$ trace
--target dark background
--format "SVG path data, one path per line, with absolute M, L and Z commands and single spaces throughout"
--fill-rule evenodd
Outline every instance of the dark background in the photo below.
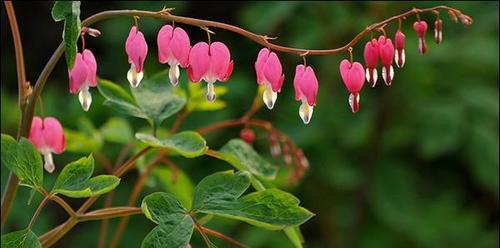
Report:
M 309 126 L 303 125 L 298 115 L 299 103 L 295 101 L 292 83 L 294 68 L 301 60 L 297 55 L 279 54 L 285 71 L 285 82 L 274 111 L 262 109 L 256 117 L 268 120 L 293 138 L 304 150 L 311 164 L 310 170 L 299 184 L 291 186 L 284 181 L 279 185 L 300 198 L 303 205 L 317 215 L 302 226 L 307 247 L 498 247 L 499 160 L 498 122 L 499 118 L 498 69 L 498 2 L 447 2 L 474 18 L 474 24 L 468 27 L 452 22 L 446 12 L 441 12 L 443 23 L 443 43 L 437 46 L 433 39 L 434 14 L 421 15 L 429 24 L 427 39 L 429 50 L 425 57 L 418 54 L 416 37 L 411 26 L 414 16 L 404 22 L 403 30 L 406 35 L 406 66 L 402 69 L 395 68 L 395 79 L 390 89 L 379 80 L 375 90 L 366 86 L 361 95 L 361 109 L 355 116 L 350 112 L 347 102 L 348 93 L 339 77 L 338 64 L 346 55 L 308 57 L 308 63 L 315 68 L 319 81 L 318 103 Z M 433 7 L 441 2 L 410 3 L 404 2 L 351 3 L 323 2 L 82 2 L 82 20 L 99 11 L 115 9 L 159 10 L 165 5 L 176 8 L 174 14 L 235 24 L 256 33 L 279 37 L 276 43 L 293 47 L 312 48 L 329 48 L 342 46 L 368 25 L 415 7 Z M 195 128 L 220 120 L 241 116 L 251 105 L 256 87 L 253 64 L 261 46 L 225 30 L 212 29 L 217 33 L 212 39 L 223 41 L 229 46 L 235 65 L 233 76 L 225 85 L 230 92 L 222 97 L 229 104 L 224 110 L 213 112 L 197 112 L 188 117 L 181 129 Z M 27 79 L 34 82 L 48 59 L 61 41 L 62 23 L 54 23 L 50 15 L 52 2 L 14 2 L 24 50 Z M 50 77 L 43 94 L 46 115 L 57 116 L 66 128 L 76 130 L 89 121 L 98 129 L 112 116 L 126 118 L 136 132 L 147 125 L 144 121 L 120 115 L 102 104 L 103 99 L 96 89 L 92 90 L 94 101 L 88 114 L 82 111 L 75 96 L 68 94 L 68 82 L 65 62 L 61 59 Z M 87 38 L 86 46 L 94 51 L 98 63 L 98 75 L 127 87 L 126 74 L 129 67 L 124 50 L 124 41 L 133 22 L 132 18 L 121 17 L 100 22 L 93 26 L 103 32 L 100 38 Z M 15 135 L 19 118 L 14 51 L 5 9 L 2 4 L 1 107 L 1 132 Z M 215 218 L 208 226 L 253 247 L 291 247 L 283 232 L 265 231 L 243 223 Z M 100 222 L 95 221 L 78 224 L 55 247 L 92 247 L 97 244 Z M 175 162 L 195 183 L 212 172 L 229 169 L 230 165 L 205 157 L 189 160 L 176 158 Z M 41 197 L 37 196 L 31 206 L 26 205 L 28 190 L 21 186 L 4 232 L 22 229 L 27 225 Z M 139 23 L 149 45 L 146 72 L 154 72 L 167 68 L 157 62 L 156 35 L 163 22 L 142 17 Z M 154 225 L 142 216 L 134 216 L 119 247 L 138 247 L 142 239 Z M 68 218 L 63 210 L 52 202 L 44 210 L 34 228 L 35 234 L 40 235 Z M 125 205 L 137 173 L 131 173 L 124 178 L 115 195 L 114 206 Z M 218 148 L 230 138 L 238 136 L 239 127 L 207 136 L 210 147 Z M 67 152 L 56 156 L 56 174 L 64 164 L 84 155 L 80 153 Z M 179 24 L 189 33 L 192 43 L 205 40 L 206 35 L 200 28 Z M 267 135 L 257 131 L 256 148 L 268 158 Z M 104 143 L 100 152 L 115 159 L 121 145 Z M 143 194 L 164 190 L 155 180 L 151 179 Z M 354 47 L 355 60 L 361 61 L 365 39 Z M 192 241 L 193 247 L 203 247 L 202 239 L 195 233 Z M 2 166 L 2 192 L 9 172 Z M 387 33 L 392 37 L 398 22 L 387 26 Z M 76 209 L 84 200 L 67 199 Z M 49 187 L 55 176 L 46 174 L 45 184 Z M 110 227 L 112 233 L 119 220 L 113 220 Z M 165 129 L 171 125 L 172 119 L 162 124 Z M 213 239 L 221 248 L 227 245 Z M 102 199 L 94 207 L 102 206 Z

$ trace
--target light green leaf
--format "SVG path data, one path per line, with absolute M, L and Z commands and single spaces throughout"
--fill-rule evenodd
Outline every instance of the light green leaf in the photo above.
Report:
M 310 219 L 314 215 L 306 209 L 299 206 L 299 200 L 292 195 L 278 189 L 269 189 L 262 191 L 256 192 L 240 197 L 250 185 L 250 174 L 245 171 L 234 173 L 231 171 L 226 171 L 213 174 L 203 179 L 195 188 L 195 194 L 193 202 L 193 211 L 202 213 L 211 214 L 244 221 L 250 224 L 260 227 L 273 230 L 282 229 L 299 225 Z
M 120 179 L 114 176 L 108 175 L 102 175 L 91 178 L 94 168 L 94 160 L 91 154 L 87 157 L 84 157 L 65 166 L 57 178 L 51 193 L 59 193 L 71 197 L 78 198 L 94 196 L 106 193 L 112 190 L 118 186 Z
M 132 129 L 127 121 L 121 118 L 117 117 L 111 117 L 100 129 L 103 136 L 105 140 L 117 143 L 123 144 L 127 144 L 131 141 L 133 137 L 133 133 Z
M 148 118 L 139 107 L 136 103 L 132 96 L 123 88 L 117 84 L 105 79 L 99 79 L 98 88 L 99 92 L 106 98 L 104 104 L 114 109 L 119 112 L 140 118 L 148 119 Z
M 143 212 L 148 219 L 158 224 L 145 238 L 140 247 L 163 247 L 184 248 L 190 241 L 193 229 L 193 222 L 186 209 L 182 207 L 181 203 L 172 195 L 168 193 L 157 192 L 144 197 L 141 207 Z
M 274 179 L 277 173 L 278 168 L 272 165 L 264 159 L 249 145 L 240 139 L 232 139 L 227 143 L 220 149 L 220 153 L 223 159 L 234 166 L 239 170 L 246 170 L 255 175 L 263 177 L 269 179 Z
M 25 229 L 23 230 L 17 231 L 2 235 L 1 238 L 1 247 L 4 248 L 40 248 L 42 247 L 39 241 L 37 236 L 29 229 Z
M 169 82 L 167 71 L 163 71 L 149 78 L 145 79 L 137 88 L 133 88 L 132 92 L 137 103 L 140 107 L 145 115 L 157 125 L 160 125 L 162 121 L 180 111 L 184 106 L 186 102 L 186 99 L 180 95 L 175 93 L 172 86 Z
M 40 154 L 29 140 L 25 138 L 21 138 L 18 144 L 10 135 L 1 134 L 1 162 L 17 176 L 21 180 L 21 184 L 35 188 L 41 187 L 43 182 L 43 164 Z
M 193 196 L 194 187 L 193 183 L 183 170 L 177 168 L 174 170 L 169 167 L 159 166 L 154 169 L 152 173 L 157 179 L 161 188 L 168 192 L 172 194 L 181 202 L 183 206 L 189 209 L 191 208 Z
M 80 153 L 89 153 L 95 151 L 99 151 L 102 146 L 102 141 L 99 135 L 88 136 L 80 132 L 74 131 L 65 128 L 64 133 L 66 140 L 66 150 L 71 152 Z
M 195 132 L 191 131 L 184 131 L 171 136 L 166 138 L 167 139 L 160 140 L 151 135 L 140 133 L 136 133 L 136 138 L 140 140 L 145 143 L 154 147 L 158 147 L 167 148 L 178 153 L 183 156 L 189 158 L 195 157 L 203 155 L 208 148 L 205 140 L 202 136 Z

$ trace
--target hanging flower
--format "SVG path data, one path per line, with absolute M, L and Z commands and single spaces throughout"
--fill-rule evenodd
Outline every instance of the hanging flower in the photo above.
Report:
M 147 55 L 148 50 L 148 46 L 145 40 L 143 33 L 139 31 L 137 27 L 133 26 L 130 31 L 125 45 L 125 49 L 128 56 L 128 61 L 131 65 L 131 67 L 127 74 L 127 78 L 129 82 L 133 88 L 137 87 L 140 83 L 143 77 L 143 67 L 145 59 Z
M 305 124 L 308 124 L 310 122 L 313 112 L 314 107 L 316 104 L 316 99 L 318 88 L 318 81 L 315 74 L 314 70 L 309 66 L 301 65 L 297 65 L 294 80 L 295 96 L 296 100 L 303 101 L 299 109 L 299 114 Z
M 171 25 L 164 25 L 160 30 L 157 37 L 159 62 L 163 64 L 168 63 L 170 67 L 169 71 L 169 75 L 170 83 L 175 87 L 178 83 L 180 74 L 179 67 L 180 66 L 183 68 L 187 68 L 189 63 L 189 54 L 191 46 L 189 36 L 182 28 L 178 27 L 173 28 Z
M 396 48 L 394 59 L 395 62 L 398 67 L 398 68 L 402 68 L 404 66 L 405 62 L 405 52 L 404 48 L 405 44 L 405 35 L 399 30 L 398 30 L 395 35 L 395 50 Z
M 424 21 L 415 21 L 413 25 L 413 27 L 418 37 L 418 49 L 421 54 L 425 54 L 427 50 L 426 39 L 425 41 L 425 36 L 427 29 L 427 23 Z
M 442 42 L 442 21 L 443 20 L 439 19 L 435 21 L 435 23 L 434 34 L 436 43 L 439 44 Z
M 47 117 L 42 120 L 39 116 L 34 116 L 32 122 L 29 137 L 29 139 L 34 145 L 37 149 L 44 157 L 44 166 L 45 170 L 52 174 L 55 168 L 53 160 L 52 153 L 61 154 L 65 149 L 65 139 L 62 126 L 58 120 L 52 117 Z
M 365 77 L 365 72 L 363 67 L 360 63 L 356 62 L 352 63 L 345 59 L 340 62 L 340 70 L 341 76 L 345 85 L 350 93 L 348 102 L 350 106 L 353 113 L 356 113 L 359 109 L 359 98 L 360 100 L 359 93 L 364 85 Z
M 70 93 L 74 94 L 78 94 L 79 100 L 84 111 L 88 111 L 90 107 L 92 101 L 92 97 L 89 90 L 90 87 L 97 87 L 96 75 L 97 67 L 96 60 L 93 54 L 90 50 L 86 49 L 81 53 L 77 53 L 75 61 L 74 66 L 69 72 L 70 89 Z
M 282 68 L 281 63 L 278 57 L 275 52 L 271 52 L 266 48 L 262 48 L 259 53 L 257 59 L 255 63 L 255 68 L 257 76 L 257 83 L 260 85 L 265 85 L 265 90 L 263 94 L 263 100 L 266 105 L 269 109 L 273 109 L 274 105 L 277 98 L 277 93 L 281 92 L 281 88 L 284 80 L 284 75 L 282 72 Z
M 233 62 L 230 57 L 230 52 L 226 45 L 220 42 L 214 42 L 210 45 L 205 42 L 199 42 L 193 46 L 190 52 L 189 59 L 190 63 L 188 69 L 188 76 L 192 82 L 197 82 L 204 80 L 207 84 L 207 100 L 213 102 L 215 99 L 215 94 L 214 83 L 217 81 L 227 81 L 232 73 L 233 67 Z
M 367 42 L 365 46 L 364 53 L 364 57 L 366 65 L 366 79 L 371 87 L 375 87 L 378 78 L 377 74 L 377 70 L 376 68 L 378 63 L 379 53 L 379 48 L 378 41 L 375 39 L 371 39 L 373 40 Z
M 252 145 L 255 138 L 255 134 L 253 130 L 250 128 L 245 128 L 240 131 L 240 135 L 241 139 L 243 139 L 247 144 Z
M 378 41 L 379 47 L 379 52 L 382 65 L 383 65 L 382 70 L 382 76 L 386 85 L 389 86 L 391 85 L 394 75 L 394 70 L 392 66 L 392 62 L 394 57 L 395 52 L 391 39 L 386 37 L 382 35 L 383 36 L 380 36 Z

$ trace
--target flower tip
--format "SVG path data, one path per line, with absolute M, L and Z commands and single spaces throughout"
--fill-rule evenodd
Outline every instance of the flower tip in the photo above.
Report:
M 210 102 L 214 102 L 216 98 L 215 90 L 214 85 L 213 83 L 207 83 L 207 92 L 206 99 Z
M 359 93 L 352 93 L 349 95 L 348 102 L 351 108 L 352 113 L 357 113 L 359 110 L 359 102 L 360 98 Z
M 89 109 L 92 101 L 92 97 L 88 89 L 89 88 L 85 88 L 80 91 L 78 96 L 79 100 L 80 103 L 84 111 L 87 112 Z
M 174 87 L 178 85 L 180 73 L 178 64 L 174 66 L 171 66 L 169 70 L 169 76 L 170 82 Z
M 129 82 L 132 88 L 134 88 L 138 87 L 144 76 L 142 71 L 138 73 L 132 63 L 132 65 L 130 69 L 127 73 L 127 79 Z
M 44 159 L 45 163 L 44 162 L 44 167 L 47 172 L 51 173 L 53 172 L 55 168 L 53 160 L 52 153 L 48 152 L 50 153 L 48 153 L 44 155 Z
M 263 94 L 263 100 L 268 109 L 271 110 L 273 109 L 277 98 L 277 93 L 273 91 L 270 87 L 266 87 L 266 89 Z
M 309 105 L 306 101 L 305 102 L 304 100 L 299 109 L 299 115 L 303 121 L 303 123 L 307 125 L 310 121 L 312 117 L 314 107 Z

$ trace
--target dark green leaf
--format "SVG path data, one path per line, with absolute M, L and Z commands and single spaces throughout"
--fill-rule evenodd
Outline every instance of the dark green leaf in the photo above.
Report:
M 57 22 L 66 19 L 67 16 L 74 15 L 78 15 L 79 17 L 80 11 L 80 1 L 55 1 L 51 13 L 53 19 Z
M 106 98 L 104 104 L 114 109 L 119 112 L 123 112 L 125 114 L 141 118 L 148 119 L 148 118 L 139 107 L 135 102 L 132 96 L 124 89 L 120 86 L 108 80 L 103 79 L 99 79 L 98 88 L 99 92 Z
M 146 116 L 153 121 L 157 126 L 161 124 L 162 121 L 176 113 L 182 109 L 186 103 L 186 99 L 178 94 L 175 93 L 169 81 L 167 72 L 163 71 L 150 78 L 144 79 L 142 83 L 136 88 L 132 89 L 132 92 L 137 103 L 143 111 Z
M 62 35 L 65 45 L 65 55 L 68 67 L 69 69 L 73 68 L 77 52 L 77 42 L 80 35 L 81 24 L 80 21 L 80 1 L 56 1 L 53 6 L 51 14 L 55 22 L 59 21 L 64 20 L 64 30 Z
M 18 144 L 11 136 L 3 134 L 1 136 L 1 162 L 8 168 L 20 179 L 22 184 L 35 188 L 41 187 L 43 182 L 43 163 L 40 154 L 29 140 L 25 138 L 21 138 Z
M 278 168 L 272 165 L 264 159 L 249 145 L 240 139 L 232 139 L 219 150 L 224 160 L 228 162 L 240 170 L 246 170 L 255 175 L 264 177 L 268 179 L 274 179 L 277 173 Z
M 184 131 L 171 136 L 166 138 L 167 139 L 160 140 L 151 135 L 139 133 L 136 134 L 136 138 L 149 145 L 156 147 L 168 148 L 176 152 L 185 157 L 191 158 L 203 155 L 208 148 L 207 148 L 205 139 L 197 133 L 192 131 Z
M 1 236 L 1 247 L 4 248 L 40 248 L 42 247 L 36 235 L 29 229 L 25 229 L 18 231 L 9 233 Z
M 59 193 L 67 196 L 76 198 L 87 197 L 103 194 L 112 190 L 118 186 L 120 179 L 114 176 L 108 175 L 101 175 L 91 178 L 94 168 L 94 162 L 93 158 L 90 154 L 88 157 L 84 157 L 65 166 L 57 178 L 51 193 Z

